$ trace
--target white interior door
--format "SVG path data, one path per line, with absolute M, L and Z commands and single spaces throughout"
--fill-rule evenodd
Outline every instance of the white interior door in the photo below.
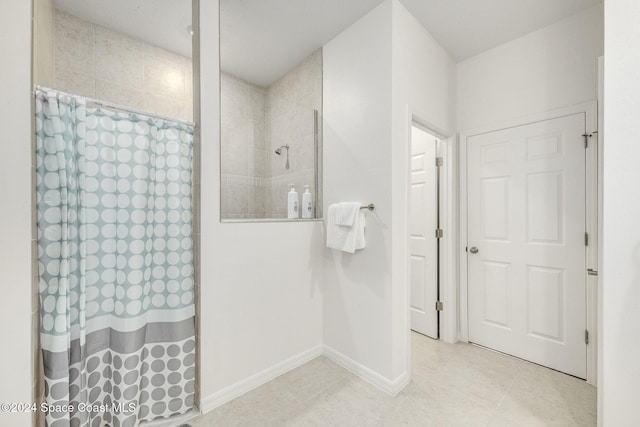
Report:
M 467 141 L 468 193 L 468 312 L 470 341 L 580 377 L 586 378 L 585 215 L 585 149 L 584 144 L 585 114 L 577 114 L 560 118 L 469 137 Z
M 413 126 L 412 131 L 410 213 L 410 235 L 411 329 L 428 336 L 438 339 L 438 314 L 435 308 L 437 297 L 437 241 L 435 237 L 435 231 L 437 227 L 437 171 L 435 165 L 438 139 L 418 127 Z

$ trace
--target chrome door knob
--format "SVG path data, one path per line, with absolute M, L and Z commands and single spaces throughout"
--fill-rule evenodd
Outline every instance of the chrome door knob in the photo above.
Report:
M 479 251 L 477 247 L 472 247 L 468 250 L 473 254 L 477 254 L 478 252 Z

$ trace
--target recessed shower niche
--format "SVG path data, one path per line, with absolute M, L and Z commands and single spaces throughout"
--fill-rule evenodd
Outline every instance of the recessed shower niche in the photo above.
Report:
M 271 46 L 264 47 L 264 40 L 271 38 L 278 29 L 269 27 L 268 20 L 262 19 L 260 2 L 239 2 L 231 0 L 222 0 L 220 4 L 221 20 L 221 80 L 221 220 L 228 221 L 287 219 L 288 192 L 292 183 L 297 193 L 300 206 L 306 187 L 312 194 L 313 205 L 311 218 L 320 218 L 321 173 L 322 48 L 299 50 L 275 49 Z M 297 219 L 303 219 L 299 211 Z

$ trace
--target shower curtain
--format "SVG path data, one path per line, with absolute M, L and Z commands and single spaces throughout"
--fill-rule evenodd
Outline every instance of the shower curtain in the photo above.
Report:
M 195 382 L 194 293 L 191 193 L 193 127 L 144 115 L 111 111 L 102 107 L 89 108 L 84 99 L 48 90 L 37 90 L 35 100 L 38 252 L 41 311 L 41 343 L 44 368 L 46 402 L 42 405 L 48 426 L 137 426 L 139 422 L 186 412 L 193 406 Z

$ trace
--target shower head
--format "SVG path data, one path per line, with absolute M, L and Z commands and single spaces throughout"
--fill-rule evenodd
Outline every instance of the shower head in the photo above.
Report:
M 289 146 L 290 145 L 286 144 L 279 147 L 275 150 L 275 152 L 277 155 L 281 155 L 282 151 L 283 147 L 284 148 L 288 151 L 289 150 Z

